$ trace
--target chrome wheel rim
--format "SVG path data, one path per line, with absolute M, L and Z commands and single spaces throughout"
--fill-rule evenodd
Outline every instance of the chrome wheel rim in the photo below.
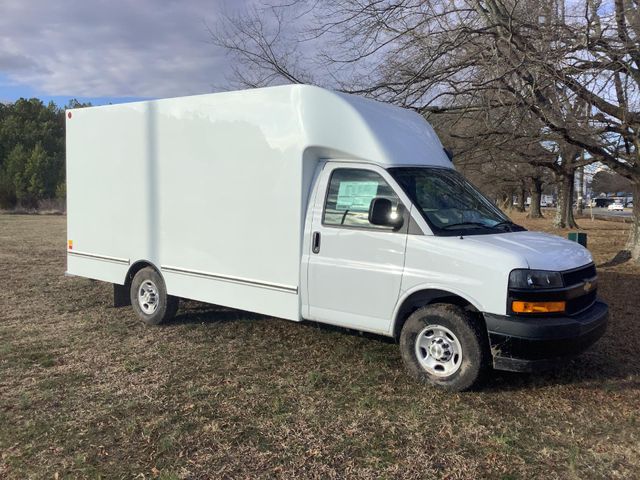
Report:
M 440 325 L 433 324 L 427 326 L 420 331 L 416 338 L 415 349 L 416 356 L 422 368 L 432 375 L 439 377 L 447 377 L 452 375 L 460 368 L 462 361 L 462 348 L 460 342 L 452 331 L 445 327 Z
M 145 314 L 150 315 L 157 311 L 159 300 L 158 287 L 150 280 L 145 280 L 140 286 L 138 292 L 138 302 L 141 309 Z

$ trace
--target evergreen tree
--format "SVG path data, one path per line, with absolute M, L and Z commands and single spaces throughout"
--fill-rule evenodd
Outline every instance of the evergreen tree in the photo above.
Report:
M 0 208 L 12 208 L 17 205 L 33 208 L 37 207 L 39 201 L 51 198 L 65 199 L 65 124 L 64 109 L 57 106 L 52 102 L 46 105 L 37 98 L 27 99 L 22 98 L 11 104 L 0 104 Z M 74 99 L 69 102 L 68 108 L 78 108 L 89 106 Z

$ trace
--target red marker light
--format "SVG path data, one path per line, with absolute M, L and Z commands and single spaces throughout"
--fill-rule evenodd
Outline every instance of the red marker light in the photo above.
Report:
M 69 111 L 67 114 L 68 118 L 71 119 L 72 117 L 72 112 Z

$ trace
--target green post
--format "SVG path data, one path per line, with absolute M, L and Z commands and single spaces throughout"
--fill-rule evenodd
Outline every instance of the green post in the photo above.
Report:
M 587 234 L 583 232 L 572 232 L 568 233 L 568 240 L 574 241 L 578 243 L 586 248 L 587 246 Z

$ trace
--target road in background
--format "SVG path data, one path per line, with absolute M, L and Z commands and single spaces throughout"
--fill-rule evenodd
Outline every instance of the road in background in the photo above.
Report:
M 632 208 L 626 208 L 622 211 L 611 211 L 606 208 L 595 208 L 585 207 L 583 211 L 582 215 L 587 216 L 593 215 L 597 218 L 618 218 L 622 220 L 632 219 Z M 545 215 L 555 212 L 555 207 L 541 207 Z
M 626 208 L 622 211 L 612 211 L 605 208 L 586 208 L 582 210 L 584 215 L 589 215 L 593 212 L 593 215 L 608 217 L 617 217 L 632 218 L 632 208 Z

